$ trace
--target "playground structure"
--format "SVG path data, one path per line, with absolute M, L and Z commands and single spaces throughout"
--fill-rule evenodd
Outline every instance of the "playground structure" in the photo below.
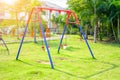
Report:
M 58 48 L 58 54 L 60 51 L 60 47 L 62 44 L 62 43 L 66 29 L 67 29 L 67 25 L 72 22 L 69 22 L 70 17 L 74 17 L 75 18 L 75 22 L 73 22 L 71 23 L 77 24 L 80 30 L 81 34 L 82 34 L 88 48 L 93 59 L 94 58 L 95 58 L 93 53 L 88 42 L 84 33 L 81 26 L 80 27 L 80 23 L 76 14 L 74 14 L 76 13 L 70 10 L 63 10 L 51 8 L 36 7 L 32 8 L 32 9 L 29 15 L 26 26 L 24 32 L 23 37 L 22 35 L 22 40 L 21 40 L 17 55 L 16 56 L 16 60 L 18 60 L 22 46 L 24 40 L 27 30 L 30 20 L 32 16 L 32 14 L 36 14 L 37 16 L 36 22 L 37 20 L 39 22 L 39 26 L 42 32 L 42 36 L 44 40 L 45 45 L 48 55 L 52 70 L 53 68 L 54 70 L 54 66 L 52 61 L 52 57 L 51 57 L 49 48 L 46 38 L 44 30 L 42 23 L 42 20 L 39 13 L 44 10 L 46 10 L 50 11 L 51 14 L 53 12 L 51 11 L 56 11 L 60 13 L 63 12 L 67 14 L 66 20 L 66 24 L 65 24 L 61 39 L 60 38 L 60 42 Z M 34 35 L 34 42 L 36 42 L 36 38 Z
M 2 37 L 2 32 L 0 32 L 0 42 L 1 40 L 4 46 L 5 46 L 7 51 L 8 51 L 8 56 L 9 54 L 9 50 L 5 42 Z

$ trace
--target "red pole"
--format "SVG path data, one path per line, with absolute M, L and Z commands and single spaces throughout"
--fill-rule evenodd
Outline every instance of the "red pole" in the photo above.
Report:
M 80 23 L 77 16 L 75 12 L 72 12 L 74 17 L 75 17 L 76 22 L 79 26 L 80 24 Z

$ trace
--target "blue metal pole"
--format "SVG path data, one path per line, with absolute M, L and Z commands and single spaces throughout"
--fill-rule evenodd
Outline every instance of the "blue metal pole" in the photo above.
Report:
M 24 40 L 25 35 L 27 31 L 28 25 L 30 21 L 34 8 L 33 8 L 30 13 L 27 23 L 25 28 L 24 33 L 22 37 L 22 39 L 20 43 L 20 44 L 17 55 L 16 56 L 16 60 L 18 60 L 18 56 L 19 57 L 22 45 L 22 44 Z
M 93 58 L 95 59 L 94 55 L 92 51 L 88 42 L 86 38 L 86 36 L 82 29 L 81 25 L 79 28 L 80 28 L 80 32 L 81 32 L 85 41 L 87 45 L 89 50 L 92 57 Z
M 8 52 L 8 56 L 9 54 L 9 50 L 4 40 L 2 38 L 3 43 L 5 46 Z
M 60 43 L 58 49 L 58 54 L 60 50 L 60 46 L 62 43 L 62 39 L 63 41 L 64 36 L 67 26 L 66 24 L 64 27 L 64 29 L 62 35 L 62 37 L 60 41 Z
M 47 51 L 50 62 L 52 70 L 53 68 L 54 70 L 54 67 L 50 53 L 48 46 L 48 45 L 45 34 L 42 24 L 40 22 L 40 28 L 42 31 L 42 35 L 44 39 L 44 41 Z
M 18 56 L 19 57 L 22 45 L 22 43 L 23 43 L 26 32 L 27 32 L 28 24 L 27 24 L 23 35 L 22 38 L 21 43 L 20 41 L 20 45 L 18 51 L 16 58 L 16 60 L 18 60 Z

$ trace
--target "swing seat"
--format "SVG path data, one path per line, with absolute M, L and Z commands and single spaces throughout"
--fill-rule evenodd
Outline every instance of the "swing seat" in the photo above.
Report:
M 67 44 L 64 44 L 63 49 L 66 49 L 67 48 Z
M 45 51 L 45 47 L 43 46 L 42 45 L 42 50 Z

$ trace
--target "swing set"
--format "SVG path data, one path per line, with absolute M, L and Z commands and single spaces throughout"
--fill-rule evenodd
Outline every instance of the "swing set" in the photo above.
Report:
M 42 24 L 42 20 L 39 13 L 43 11 L 44 10 L 50 11 L 51 14 L 53 12 L 51 11 L 56 11 L 60 13 L 63 12 L 67 14 L 66 21 L 66 25 L 65 23 L 64 28 L 61 39 L 60 38 L 60 42 L 58 48 L 58 54 L 60 51 L 60 47 L 61 49 L 60 45 L 61 47 L 62 43 L 66 29 L 67 29 L 67 25 L 72 22 L 69 22 L 69 20 L 71 16 L 75 18 L 75 22 L 73 22 L 71 23 L 77 24 L 80 30 L 81 34 L 82 34 L 88 48 L 93 59 L 94 58 L 95 58 L 93 53 L 87 40 L 85 34 L 82 29 L 82 26 L 80 26 L 80 23 L 76 14 L 74 14 L 76 13 L 70 10 L 63 10 L 52 8 L 37 7 L 36 7 L 32 8 L 32 9 L 29 15 L 26 26 L 24 32 L 23 37 L 22 35 L 22 40 L 21 40 L 17 55 L 16 56 L 16 60 L 18 60 L 22 46 L 24 40 L 27 30 L 30 20 L 32 16 L 32 14 L 36 14 L 37 16 L 37 20 L 35 20 L 39 22 L 39 26 L 42 32 L 42 34 L 44 41 L 45 45 L 48 55 L 50 63 L 52 69 L 54 69 L 54 66 L 52 61 L 52 57 L 51 57 L 49 48 L 45 34 L 44 29 Z M 34 39 L 35 41 L 35 36 Z

